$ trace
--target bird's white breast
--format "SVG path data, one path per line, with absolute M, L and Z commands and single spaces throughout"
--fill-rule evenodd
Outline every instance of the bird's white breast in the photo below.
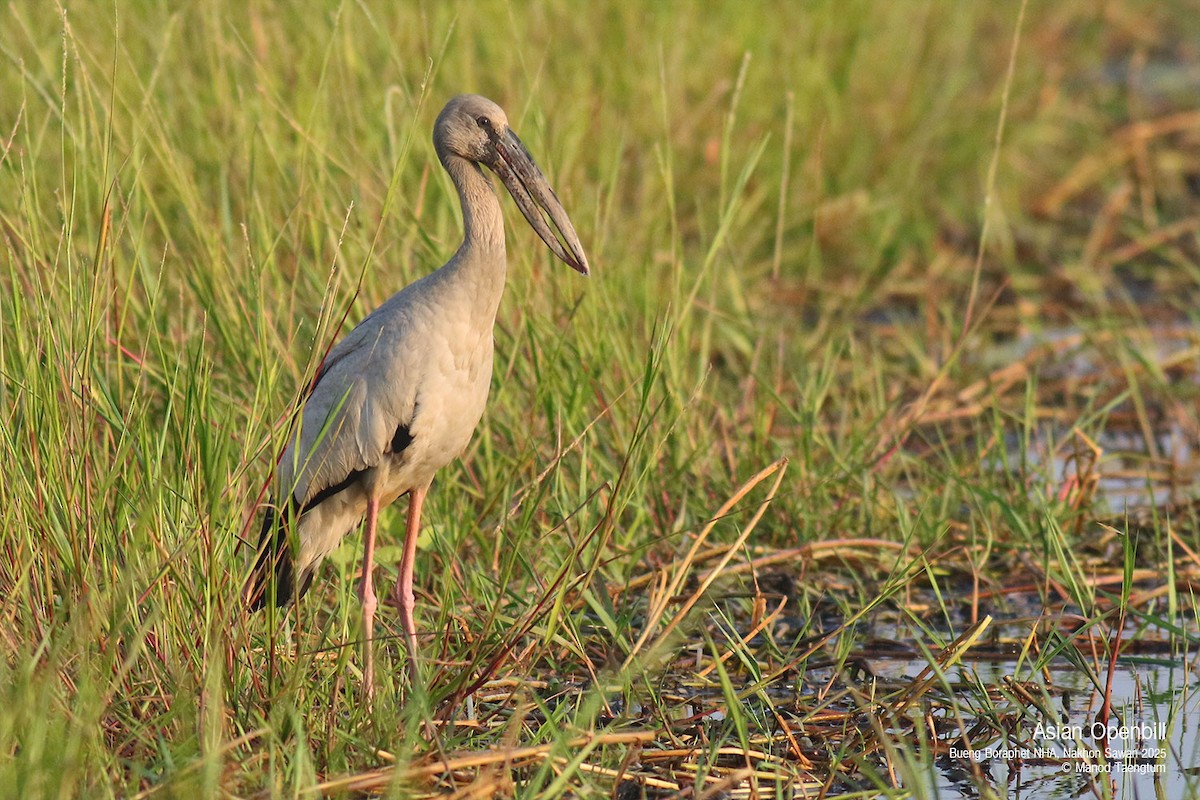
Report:
M 382 496 L 389 502 L 412 488 L 428 485 L 436 472 L 461 455 L 468 446 L 484 411 L 489 391 L 493 358 L 492 326 L 483 327 L 466 315 L 448 314 L 443 306 L 439 325 L 421 325 L 423 315 L 416 315 L 405 339 L 420 339 L 418 350 L 423 353 L 419 374 L 415 376 L 415 408 L 409 428 L 412 442 L 389 463 L 380 464 L 378 479 L 385 488 Z
M 417 410 L 412 431 L 415 445 L 425 440 L 413 456 L 425 459 L 433 470 L 439 469 L 461 454 L 467 447 L 484 411 L 489 390 L 493 355 L 491 330 L 480 334 L 464 333 L 463 339 L 443 342 L 447 352 L 431 362 L 433 366 L 422 383 L 417 396 Z

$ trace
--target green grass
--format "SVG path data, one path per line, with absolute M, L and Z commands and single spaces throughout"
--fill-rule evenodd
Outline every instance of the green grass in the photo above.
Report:
M 642 731 L 639 790 L 661 797 L 705 773 L 727 788 L 775 793 L 769 770 L 832 796 L 923 796 L 938 745 L 918 720 L 931 709 L 996 733 L 1025 701 L 1012 687 L 950 672 L 954 639 L 997 612 L 1105 678 L 1107 632 L 1089 649 L 1055 626 L 1060 612 L 1106 632 L 1128 605 L 1132 637 L 1195 642 L 1196 523 L 1187 500 L 1197 430 L 1197 264 L 1194 123 L 1128 139 L 1122 127 L 1193 110 L 1169 68 L 1197 69 L 1187 1 L 1029 4 L 1008 83 L 1016 3 L 815 1 L 768 9 L 738 3 L 702 12 L 687 4 L 418 4 L 362 2 L 284 8 L 265 3 L 10 4 L 0 11 L 0 444 L 0 784 L 18 796 L 311 796 L 320 788 L 406 796 L 451 785 L 432 765 L 493 748 L 533 748 L 511 764 L 457 773 L 458 785 L 528 797 L 612 794 Z M 400 287 L 444 262 L 462 236 L 450 183 L 437 165 L 428 132 L 443 101 L 464 90 L 500 101 L 569 209 L 595 270 L 586 282 L 556 262 L 507 204 L 510 263 L 490 405 L 466 458 L 442 471 L 426 506 L 427 533 L 418 558 L 418 621 L 429 658 L 419 690 L 406 687 L 394 608 L 379 613 L 381 696 L 373 710 L 360 703 L 356 535 L 333 557 L 296 613 L 248 617 L 238 602 L 261 497 L 295 400 L 329 341 Z M 846 677 L 873 647 L 870 622 L 896 608 L 931 676 L 896 687 Z M 384 511 L 381 585 L 391 590 L 403 508 Z M 1016 575 L 1030 574 L 1037 619 L 1004 601 Z M 1037 683 L 1048 663 L 1027 639 L 1014 679 Z M 1114 480 L 1161 493 L 1127 515 Z M 721 707 L 700 738 L 667 722 Z M 830 694 L 812 696 L 805 676 L 831 665 Z M 734 753 L 775 747 L 779 758 L 750 769 Z M 1095 522 L 1139 531 L 1134 553 Z

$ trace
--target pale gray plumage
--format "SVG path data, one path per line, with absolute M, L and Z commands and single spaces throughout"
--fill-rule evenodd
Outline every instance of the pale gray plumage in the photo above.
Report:
M 323 559 L 367 516 L 361 596 L 367 637 L 364 679 L 369 693 L 372 684 L 370 646 L 375 599 L 371 575 L 377 509 L 410 493 L 410 511 L 398 593 L 412 667 L 417 651 L 412 619 L 411 579 L 421 503 L 435 473 L 465 450 L 485 408 L 492 370 L 494 321 L 505 283 L 506 263 L 503 220 L 497 195 L 480 165 L 488 166 L 500 177 L 529 223 L 559 258 L 586 276 L 588 264 L 573 226 L 555 195 L 496 104 L 478 95 L 459 95 L 446 104 L 435 125 L 433 143 L 458 192 L 465 227 L 463 243 L 446 265 L 399 291 L 367 317 L 328 353 L 277 469 L 276 507 L 264 522 L 259 556 L 247 593 L 253 608 L 270 601 L 282 605 L 304 591 Z M 298 550 L 292 552 L 286 541 L 287 525 L 294 524 Z

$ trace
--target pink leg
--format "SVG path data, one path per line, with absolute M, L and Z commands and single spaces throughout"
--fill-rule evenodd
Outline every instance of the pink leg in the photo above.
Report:
M 415 602 L 413 587 L 413 575 L 417 541 L 419 536 L 422 505 L 428 487 L 420 489 L 414 489 L 410 492 L 405 541 L 403 556 L 400 565 L 396 593 L 409 656 L 408 669 L 411 681 L 416 679 L 418 647 L 413 613 Z
M 378 499 L 372 495 L 368 500 L 364 544 L 364 551 L 362 571 L 359 590 L 359 597 L 362 604 L 364 633 L 364 689 L 368 700 L 373 696 L 374 690 L 373 644 L 374 616 L 377 605 L 377 600 L 373 587 L 373 554 L 376 537 L 376 529 L 379 506 Z

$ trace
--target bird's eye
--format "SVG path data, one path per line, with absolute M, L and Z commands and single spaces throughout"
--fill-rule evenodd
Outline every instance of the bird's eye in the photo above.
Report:
M 482 128 L 486 129 L 490 129 L 491 125 L 491 122 L 489 118 L 485 116 L 480 116 L 476 118 L 477 124 Z

